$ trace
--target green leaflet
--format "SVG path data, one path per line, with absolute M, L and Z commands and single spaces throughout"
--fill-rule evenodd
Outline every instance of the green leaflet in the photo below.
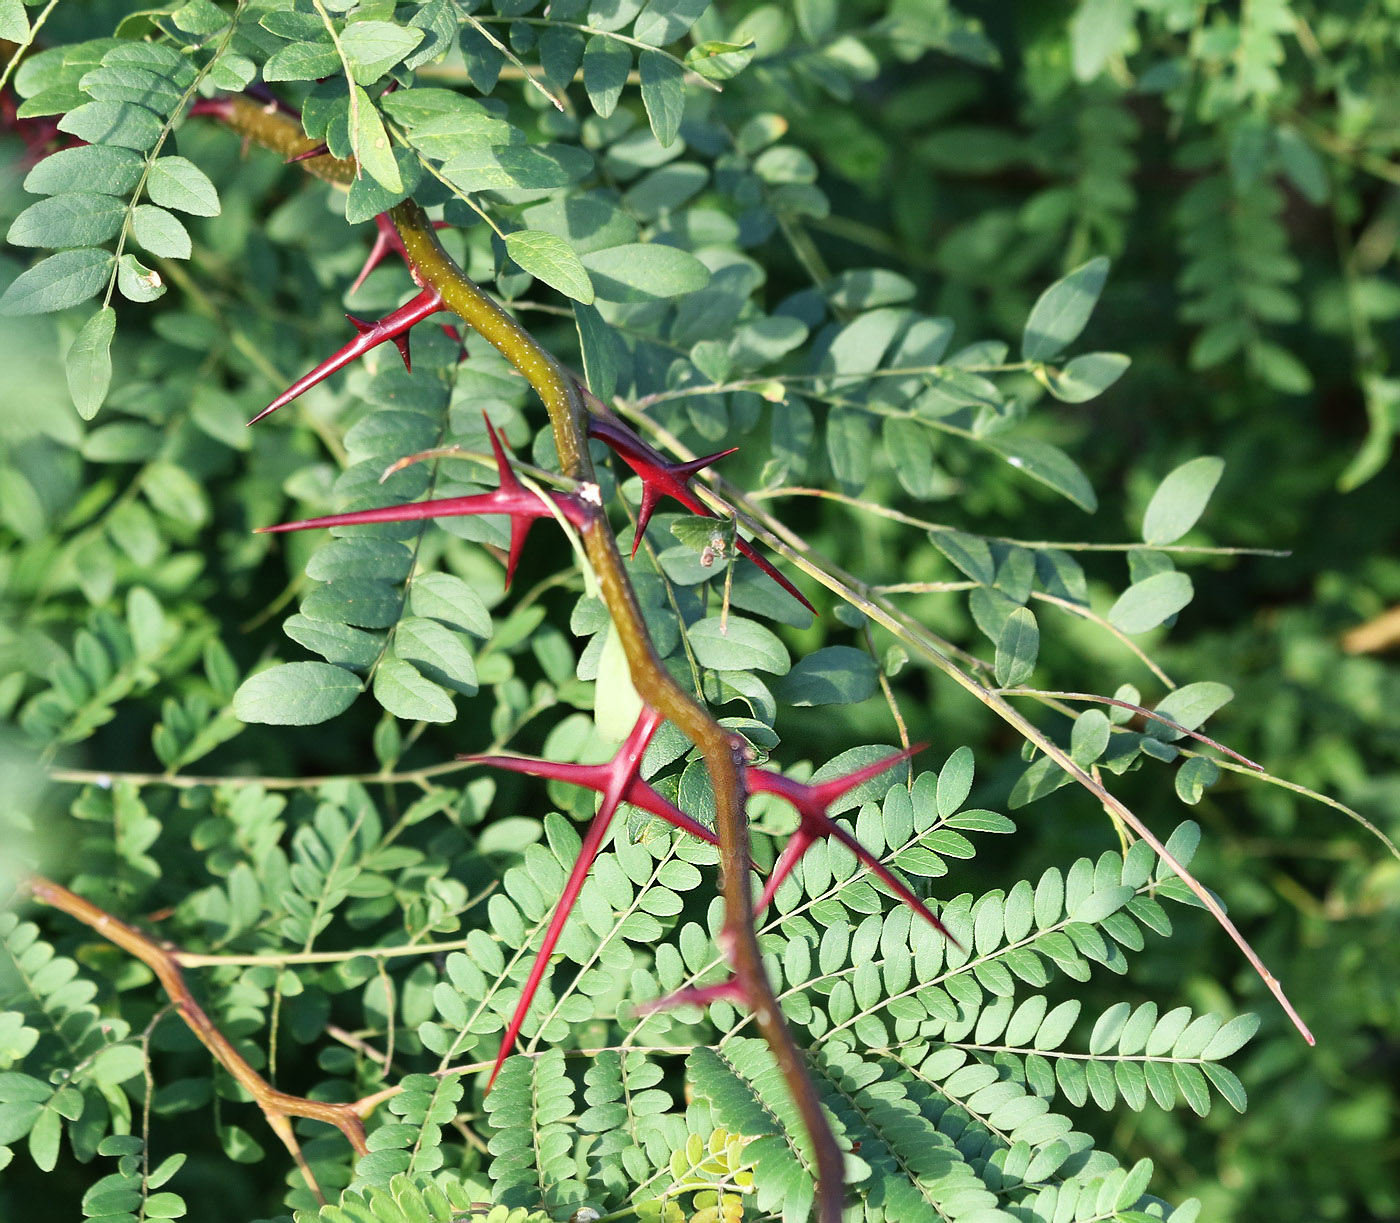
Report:
M 780 675 L 788 673 L 791 665 L 786 649 L 775 635 L 757 622 L 736 616 L 730 616 L 726 624 L 720 617 L 711 617 L 692 626 L 688 632 L 691 647 L 701 665 L 724 671 L 743 671 L 758 669 Z
M 121 226 L 126 210 L 124 202 L 111 196 L 82 192 L 54 195 L 30 206 L 11 225 L 6 239 L 15 246 L 59 248 L 96 245 L 113 237 Z
M 66 374 L 71 396 L 80 415 L 85 419 L 92 419 L 106 395 L 110 382 L 112 369 L 110 351 L 116 323 L 115 311 L 107 307 L 96 312 L 77 335 L 66 356 Z
M 638 58 L 643 102 L 652 131 L 660 145 L 667 146 L 674 142 L 678 133 L 685 104 L 684 74 L 682 68 L 672 59 L 656 51 L 642 51 Z
M 605 118 L 612 114 L 620 98 L 632 66 L 632 51 L 627 45 L 601 34 L 596 34 L 590 37 L 583 53 L 582 64 L 585 87 L 592 107 L 599 116 Z
M 1033 307 L 1024 329 L 1022 341 L 1022 355 L 1027 361 L 1047 360 L 1057 355 L 1076 339 L 1087 324 L 1107 278 L 1109 263 L 1108 259 L 1098 258 L 1090 261 L 1053 284 L 1044 291 Z
M 383 123 L 373 103 L 360 85 L 352 85 L 351 128 L 351 142 L 354 153 L 362 169 L 389 192 L 396 193 L 403 191 L 403 180 Z
M 49 256 L 16 278 L 0 297 L 0 314 L 17 315 L 45 313 L 76 305 L 95 295 L 106 282 L 113 260 L 110 252 L 99 248 L 81 248 Z
M 190 236 L 183 225 L 172 213 L 153 205 L 143 204 L 133 210 L 131 218 L 131 230 L 133 238 L 150 253 L 159 257 L 174 258 L 188 258 L 192 250 Z
M 1118 599 L 1108 613 L 1109 622 L 1125 633 L 1136 634 L 1151 630 L 1182 609 L 1191 601 L 1194 591 L 1191 579 L 1185 574 L 1173 571 L 1155 574 L 1129 587 Z
M 622 302 L 641 302 L 682 296 L 703 289 L 711 276 L 703 264 L 687 252 L 668 246 L 649 243 L 621 245 L 585 254 L 581 260 L 591 276 L 596 294 L 604 300 Z
M 801 706 L 850 703 L 866 700 L 877 689 L 877 669 L 875 661 L 866 652 L 849 647 L 831 646 L 805 655 L 798 659 L 779 686 L 778 695 L 790 704 Z
M 309 725 L 328 720 L 347 709 L 362 689 L 361 682 L 346 670 L 323 663 L 306 662 L 279 665 L 257 674 L 244 681 L 234 699 L 234 713 L 244 721 L 289 725 Z
M 562 239 L 552 234 L 539 232 L 517 231 L 506 236 L 505 242 L 507 253 L 522 269 L 573 299 L 587 305 L 593 301 L 594 292 L 586 270 L 571 246 Z
M 1149 503 L 1143 519 L 1143 538 L 1147 543 L 1160 545 L 1174 543 L 1190 530 L 1203 513 L 1224 469 L 1224 460 L 1211 456 L 1201 456 L 1178 467 L 1164 478 Z
M 167 156 L 159 159 L 152 165 L 145 189 L 153 203 L 199 216 L 217 216 L 221 210 L 216 189 L 205 173 L 184 157 Z

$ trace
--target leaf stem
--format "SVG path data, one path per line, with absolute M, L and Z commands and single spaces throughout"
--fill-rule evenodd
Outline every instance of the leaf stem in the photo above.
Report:
M 1201 902 L 1248 961 L 1300 1033 L 1311 1046 L 1317 1041 L 1271 972 L 1216 899 L 1132 811 L 992 687 L 988 687 L 958 664 L 947 649 L 921 624 L 872 592 L 870 588 L 813 550 L 808 543 L 717 476 L 711 479 L 757 527 L 756 533 L 779 554 L 917 651 L 923 658 L 1020 733 L 1101 802 L 1110 817 L 1119 820 L 1150 846 Z M 663 435 L 669 448 L 684 459 L 695 455 L 648 418 L 638 416 L 654 434 Z

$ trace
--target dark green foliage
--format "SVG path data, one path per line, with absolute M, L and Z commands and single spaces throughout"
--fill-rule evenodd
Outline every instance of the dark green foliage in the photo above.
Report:
M 840 845 L 816 844 L 759 920 L 765 962 L 846 1157 L 853 1219 L 1357 1219 L 1400 1210 L 1387 1166 L 1397 873 L 1376 844 L 1186 732 L 1203 732 L 1396 831 L 1400 682 L 1381 658 L 1343 653 L 1340 635 L 1400 602 L 1391 444 L 1396 427 L 1393 108 L 1397 6 L 1258 0 L 1237 6 L 1085 0 L 1073 7 L 870 0 L 760 5 L 627 0 L 224 7 L 202 0 L 154 14 L 0 4 L 0 36 L 40 38 L 11 76 L 20 115 L 85 140 L 6 178 L 0 458 L 0 747 L 0 886 L 34 865 L 190 956 L 190 987 L 245 1057 L 284 1090 L 340 1101 L 384 1093 L 358 1159 L 332 1130 L 296 1125 L 323 1208 L 245 1096 L 186 1033 L 147 971 L 68 918 L 34 907 L 0 919 L 0 1215 L 230 1220 L 563 1222 L 581 1207 L 657 1221 L 811 1216 L 811 1146 L 751 1018 L 725 1001 L 652 1013 L 638 1006 L 723 977 L 714 852 L 633 811 L 604 848 L 494 1091 L 484 1081 L 594 804 L 577 788 L 463 772 L 456 753 L 507 749 L 586 763 L 608 758 L 636 708 L 615 632 L 567 534 L 544 523 L 504 591 L 505 518 L 457 518 L 254 537 L 253 526 L 494 488 L 483 410 L 511 442 L 522 478 L 552 488 L 554 445 L 525 383 L 494 348 L 419 326 L 410 374 L 387 345 L 253 430 L 242 423 L 350 334 L 342 311 L 377 318 L 412 289 L 392 257 L 344 299 L 373 217 L 409 193 L 443 215 L 451 253 L 656 445 L 702 454 L 740 444 L 718 471 L 796 534 L 798 556 L 872 584 L 845 606 L 782 556 L 819 619 L 734 552 L 753 524 L 661 510 L 628 568 L 659 653 L 770 766 L 819 781 L 885 756 L 900 730 L 934 747 L 834 808 L 863 844 L 929 899 L 959 947 L 914 919 Z M 1307 1052 L 1181 884 L 1043 752 L 1016 740 L 919 662 L 949 655 L 990 686 L 1112 697 L 1019 699 L 1048 739 L 1122 795 L 1228 905 L 1323 1040 Z M 366 170 L 342 196 L 187 109 L 261 78 L 298 113 L 308 135 Z M 651 747 L 643 774 L 702 822 L 713 813 L 705 772 L 670 726 Z M 597 445 L 602 497 L 628 553 L 639 485 Z M 759 865 L 769 867 L 796 823 L 784 802 L 756 795 L 749 807 Z M 905 630 L 871 599 L 881 588 L 923 626 Z M 1234 556 L 1222 545 L 1295 549 L 1293 558 Z

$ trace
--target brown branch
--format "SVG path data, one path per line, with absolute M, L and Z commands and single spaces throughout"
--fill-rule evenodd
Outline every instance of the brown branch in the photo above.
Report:
M 600 512 L 581 529 L 585 549 L 627 658 L 632 684 L 643 701 L 675 723 L 702 752 L 715 797 L 726 920 L 718 940 L 759 1028 L 776 1059 L 812 1142 L 818 1173 L 818 1204 L 820 1223 L 838 1223 L 844 1208 L 844 1160 L 798 1047 L 785 1022 L 765 970 L 757 940 L 749 878 L 751 865 L 742 763 L 743 739 L 722 727 L 673 677 L 656 652 L 612 530 Z M 584 393 L 574 378 L 508 314 L 473 283 L 443 249 L 428 218 L 414 201 L 408 201 L 393 208 L 392 216 L 417 277 L 497 349 L 528 379 L 548 409 L 563 473 L 585 487 L 597 485 L 586 438 Z
M 756 935 L 750 880 L 751 865 L 742 756 L 744 740 L 728 731 L 675 681 L 656 652 L 614 536 L 601 509 L 581 528 L 584 548 L 624 650 L 634 688 L 643 701 L 676 724 L 701 751 L 714 790 L 716 830 L 720 845 L 725 922 L 718 940 L 760 1030 L 773 1053 L 812 1143 L 818 1177 L 817 1202 L 820 1223 L 839 1223 L 844 1207 L 844 1158 L 765 971 Z M 572 374 L 534 339 L 507 311 L 480 289 L 443 248 L 423 209 L 411 199 L 395 206 L 390 213 L 416 281 L 439 294 L 444 304 L 499 350 L 533 386 L 547 409 L 564 475 L 596 495 L 596 481 L 586 437 L 584 390 Z M 314 148 L 291 115 L 237 98 L 237 105 L 224 121 L 247 138 L 292 157 Z M 355 163 L 319 156 L 302 163 L 318 176 L 342 184 L 355 178 Z
M 358 1156 L 368 1152 L 360 1105 L 318 1101 L 277 1090 L 253 1069 L 203 1009 L 189 989 L 177 960 L 178 952 L 159 943 L 85 899 L 40 875 L 27 879 L 27 891 L 35 899 L 73 917 L 150 968 L 183 1021 L 221 1066 L 252 1096 L 271 1127 L 297 1163 L 309 1187 L 321 1198 L 321 1191 L 303 1155 L 291 1124 L 291 1118 L 305 1118 L 330 1124 L 340 1130 Z

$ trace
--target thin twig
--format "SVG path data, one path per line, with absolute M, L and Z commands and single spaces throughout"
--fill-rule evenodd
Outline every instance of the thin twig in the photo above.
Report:
M 710 477 L 731 506 L 744 512 L 760 538 L 787 560 L 915 649 L 922 657 L 1008 723 L 1100 801 L 1106 809 L 1141 837 L 1183 882 L 1230 937 L 1309 1045 L 1316 1040 L 1270 971 L 1215 898 L 1132 811 L 1070 757 L 1068 753 L 1007 702 L 1005 698 L 960 667 L 925 628 L 818 553 L 780 521 L 772 517 L 720 477 Z M 683 460 L 695 457 L 685 446 L 650 418 L 629 412 Z
M 109 788 L 120 781 L 139 786 L 166 786 L 176 789 L 189 789 L 206 786 L 258 786 L 270 790 L 315 789 L 331 783 L 350 782 L 387 785 L 414 784 L 430 790 L 428 782 L 433 778 L 468 768 L 469 764 L 454 760 L 404 772 L 384 772 L 293 777 L 253 775 L 198 775 L 166 773 L 114 771 L 53 767 L 46 772 L 50 781 Z
M 1111 635 L 1135 655 L 1152 674 L 1168 689 L 1174 689 L 1178 686 L 1159 665 L 1129 636 L 1114 625 L 1108 619 L 1097 614 L 1090 608 L 1044 591 L 1032 591 L 1030 596 L 1038 601 L 1047 603 L 1071 614 L 1090 621 Z
M 290 1120 L 299 1117 L 325 1122 L 339 1129 L 359 1156 L 368 1153 L 363 1120 L 355 1105 L 314 1100 L 289 1094 L 273 1087 L 253 1069 L 203 1009 L 188 988 L 176 953 L 85 899 L 40 875 L 26 879 L 27 892 L 35 899 L 73 917 L 150 968 L 178 1014 L 201 1043 L 238 1084 L 252 1096 L 268 1122 L 301 1169 L 309 1187 L 320 1197 L 320 1189 L 302 1154 Z
M 1181 734 L 1186 735 L 1223 753 L 1249 769 L 1261 773 L 1265 773 L 1263 766 L 1209 737 L 1183 725 L 1149 708 L 1119 699 L 1088 693 L 1046 690 L 1019 687 L 999 689 L 1000 695 L 1042 697 L 1064 700 L 1090 702 L 1125 709 L 1159 723 Z
M 1002 543 L 1034 550 L 1056 550 L 1070 552 L 1124 552 L 1142 550 L 1173 554 L 1213 556 L 1258 556 L 1280 558 L 1292 555 L 1286 551 L 1264 549 L 1197 545 L 1153 545 L 1142 542 L 1104 543 L 1039 540 L 1029 540 L 993 535 L 979 536 L 989 542 Z M 833 490 L 799 486 L 783 486 L 749 493 L 748 500 L 761 501 L 790 496 L 803 496 L 838 502 L 908 525 L 931 531 L 946 532 L 963 529 L 951 525 L 923 520 L 886 506 Z

